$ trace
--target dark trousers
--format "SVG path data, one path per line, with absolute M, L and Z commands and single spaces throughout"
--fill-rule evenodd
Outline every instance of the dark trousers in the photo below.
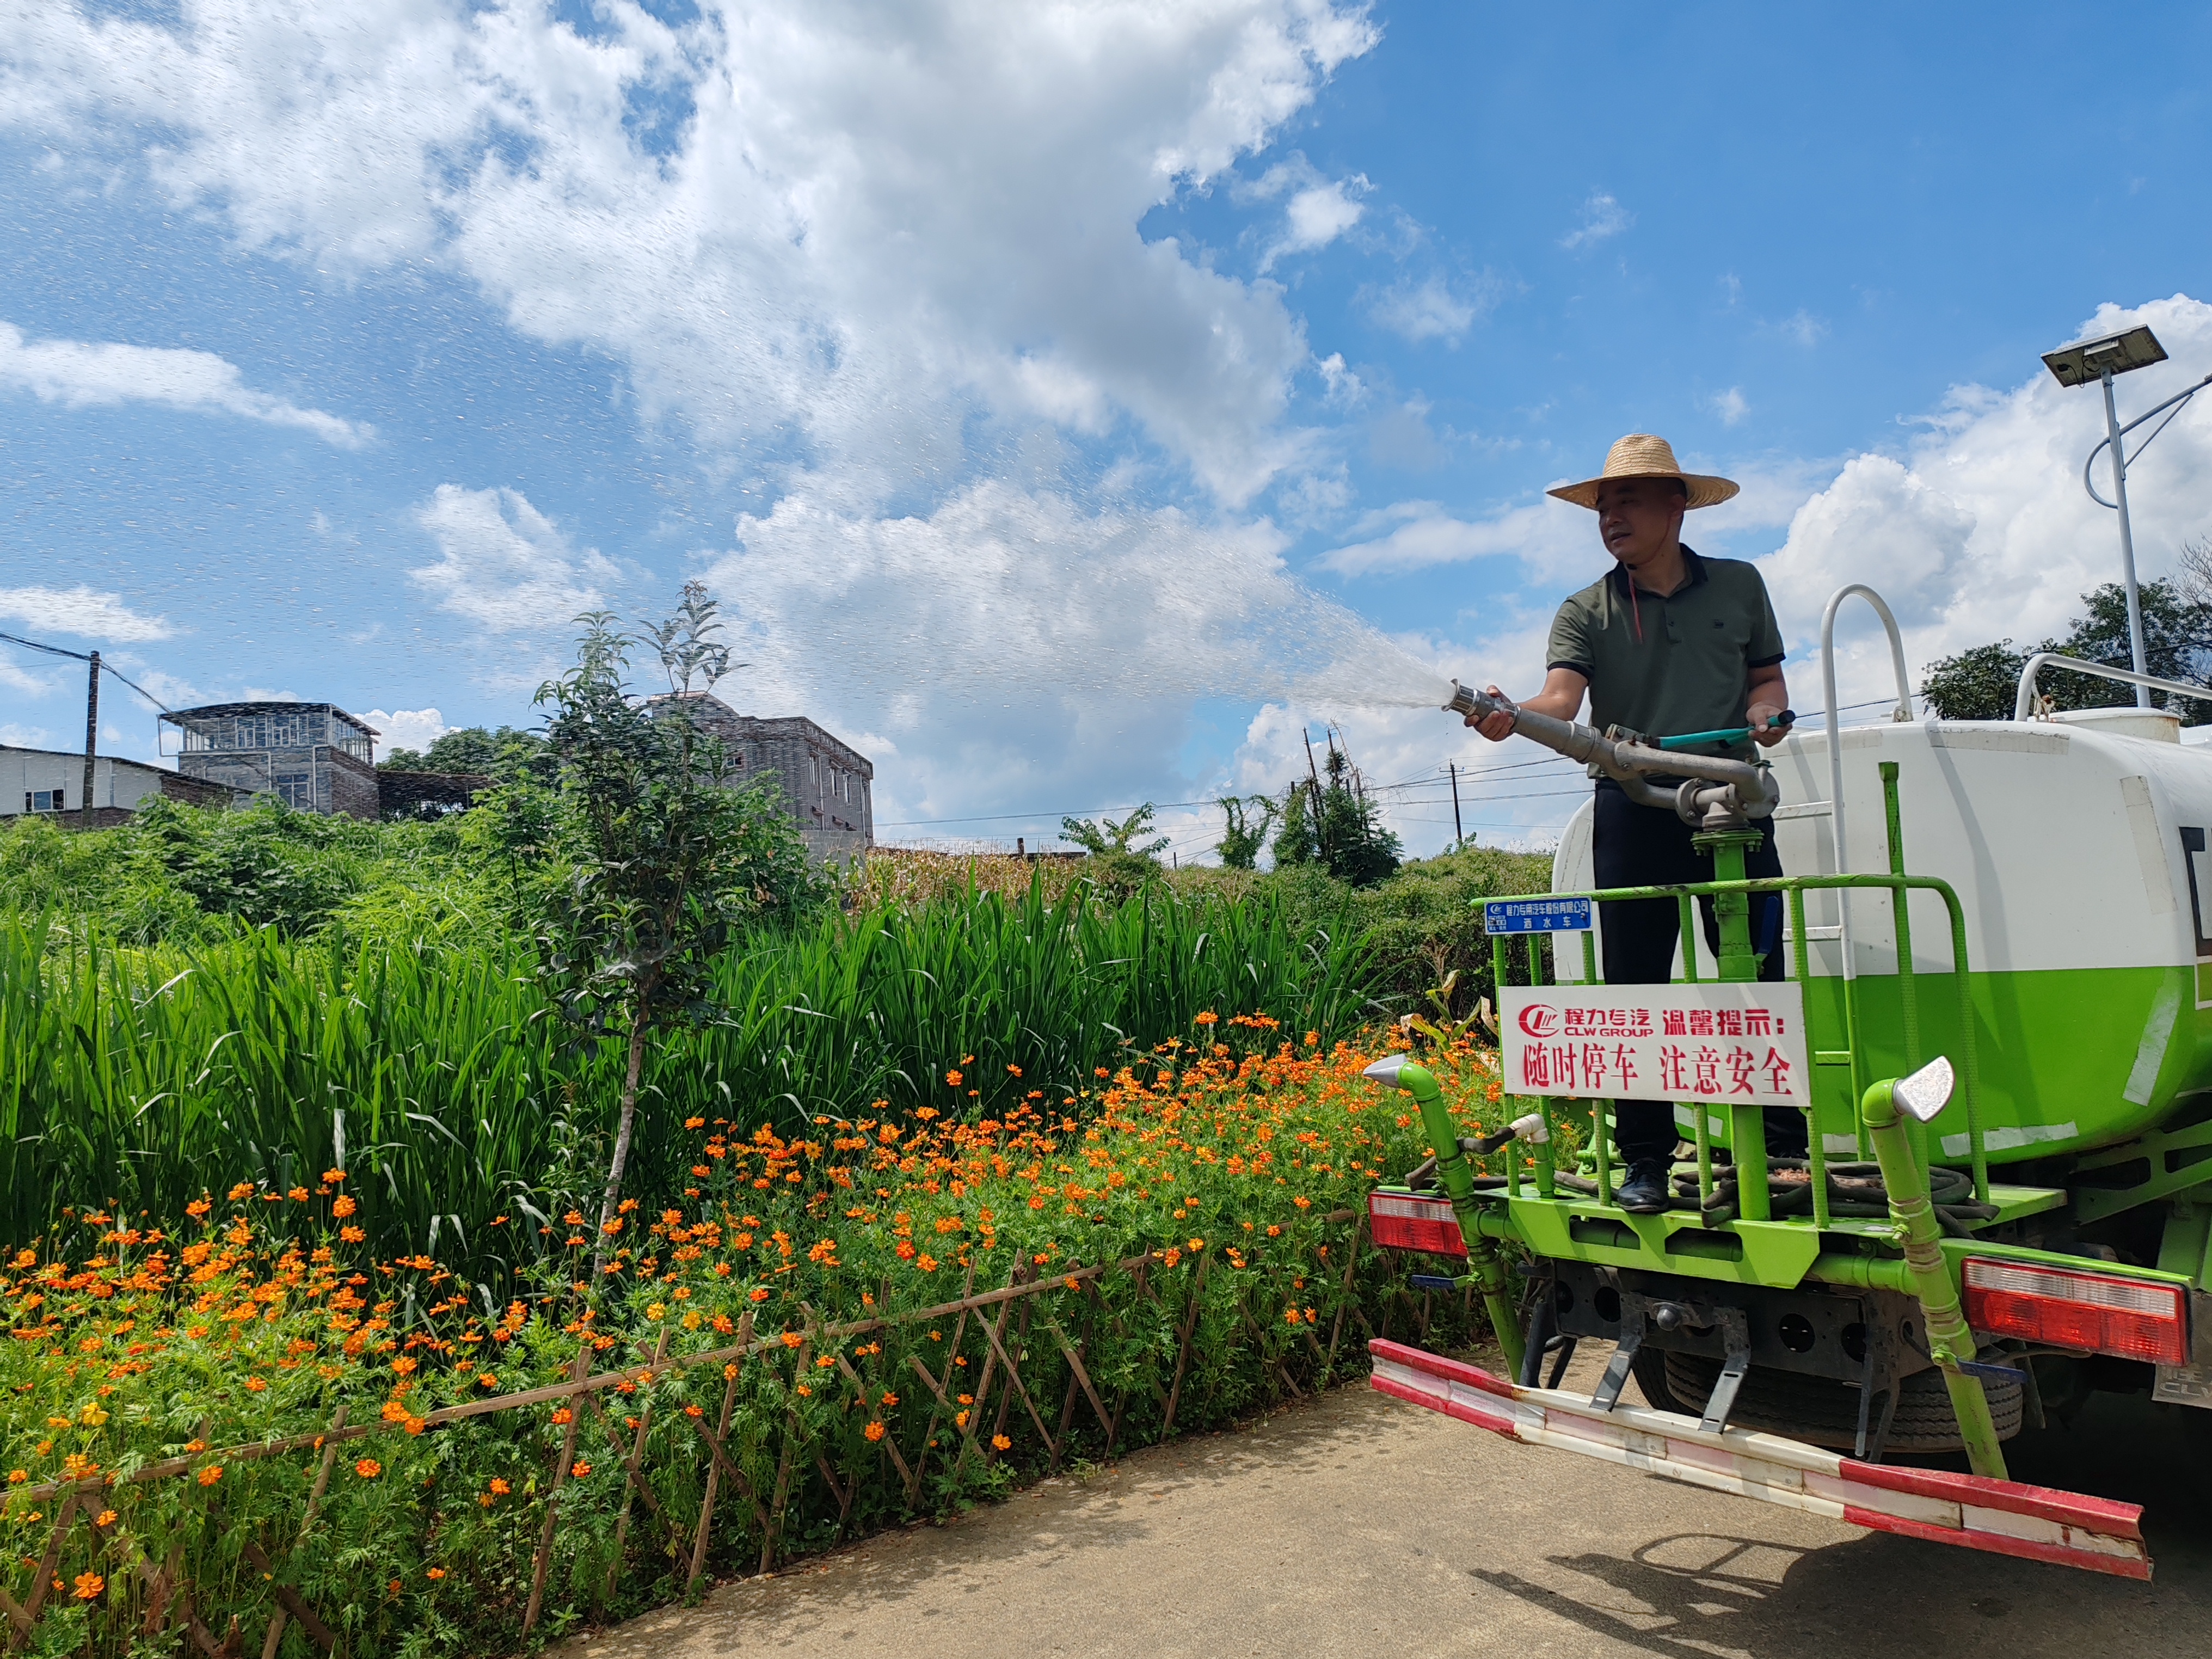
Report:
M 1601 781 L 1595 788 L 1593 854 L 1596 887 L 1602 889 L 1709 882 L 1715 879 L 1713 860 L 1692 846 L 1694 830 L 1671 810 L 1638 805 L 1611 781 Z M 1606 902 L 1599 906 L 1604 981 L 1610 985 L 1668 983 L 1679 933 L 1679 903 L 1670 899 Z M 1616 1103 L 1614 1139 L 1628 1163 L 1668 1158 L 1680 1137 L 1671 1103 L 1625 1098 Z M 1784 902 L 1779 895 L 1753 896 L 1750 929 L 1754 950 L 1763 953 L 1759 979 L 1772 981 L 1785 977 L 1782 943 Z M 1774 1156 L 1802 1157 L 1807 1150 L 1805 1120 L 1798 1112 L 1777 1109 L 1765 1113 L 1766 1148 Z M 1778 877 L 1784 872 L 1770 827 L 1759 846 L 1745 856 L 1746 875 L 1752 878 Z M 1709 965 L 1718 949 L 1718 929 L 1711 900 L 1700 901 Z

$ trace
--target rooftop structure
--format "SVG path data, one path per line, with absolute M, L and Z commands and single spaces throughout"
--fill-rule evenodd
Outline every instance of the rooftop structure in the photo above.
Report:
M 176 757 L 180 774 L 258 794 L 274 795 L 297 810 L 375 821 L 380 814 L 380 788 L 373 763 L 375 729 L 331 703 L 273 701 L 217 704 L 162 714 L 162 722 L 178 727 L 183 744 Z
M 816 723 L 803 716 L 765 718 L 739 714 L 710 695 L 695 692 L 684 697 L 699 729 L 721 741 L 732 766 L 733 784 L 742 785 L 766 771 L 776 777 L 789 811 L 799 826 L 811 857 L 841 864 L 864 854 L 873 844 L 872 794 L 873 763 Z M 665 705 L 677 700 L 666 695 L 649 699 L 649 706 Z
M 54 751 L 0 744 L 0 820 L 25 815 L 52 816 L 65 829 L 82 826 L 84 756 L 81 752 Z M 114 757 L 96 757 L 92 795 L 93 828 L 111 827 L 125 820 L 149 799 L 167 798 L 221 810 L 240 797 L 230 788 L 149 764 Z

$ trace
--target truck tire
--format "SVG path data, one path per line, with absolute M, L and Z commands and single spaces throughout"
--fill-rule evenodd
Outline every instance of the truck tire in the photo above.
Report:
M 1833 1379 L 1754 1367 L 1746 1376 L 1729 1419 L 1729 1426 L 1770 1432 L 1848 1453 L 1855 1446 L 1859 1398 L 1857 1388 Z M 1934 1454 L 1962 1450 L 1964 1446 L 1941 1370 L 1930 1368 L 1905 1377 L 1886 1444 L 1885 1454 Z M 1665 1385 L 1686 1415 L 1700 1415 L 1720 1370 L 1720 1360 L 1668 1352 L 1664 1356 Z M 2025 1393 L 2021 1383 L 1983 1380 L 1999 1440 L 2009 1439 L 2019 1432 L 2024 1418 Z
M 1666 1368 L 1667 1356 L 1657 1349 L 1640 1349 L 1632 1362 L 1631 1374 L 1648 1406 L 1654 1409 L 1680 1413 L 1687 1412 L 1686 1407 L 1677 1400 L 1668 1385 Z

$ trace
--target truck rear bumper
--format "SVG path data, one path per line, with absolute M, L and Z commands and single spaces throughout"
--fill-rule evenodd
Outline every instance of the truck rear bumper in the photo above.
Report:
M 1379 1339 L 1370 1343 L 1375 1389 L 1524 1443 L 1570 1451 L 1648 1474 L 1844 1521 L 1851 1524 L 1995 1553 L 2148 1581 L 2152 1565 L 2139 1529 L 2140 1505 L 1946 1471 L 1870 1464 L 1779 1436 L 1730 1429 L 1708 1434 L 1690 1418 L 1623 1404 L 1607 1413 L 1577 1395 L 1514 1384 L 1475 1366 Z

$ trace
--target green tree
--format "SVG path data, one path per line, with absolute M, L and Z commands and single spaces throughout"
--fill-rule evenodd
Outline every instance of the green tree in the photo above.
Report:
M 2029 653 L 2015 648 L 2009 638 L 1999 642 L 1973 647 L 1929 665 L 1923 677 L 1920 695 L 1940 718 L 1948 720 L 1994 720 L 2012 717 L 2018 681 Z
M 1094 866 L 1087 872 L 1098 886 L 1117 896 L 1126 896 L 1141 887 L 1158 870 L 1157 854 L 1169 847 L 1170 838 L 1164 835 L 1139 845 L 1139 838 L 1152 828 L 1156 808 L 1148 801 L 1118 821 L 1103 814 L 1097 821 L 1064 817 L 1061 839 L 1083 848 Z
M 433 741 L 426 751 L 395 747 L 379 765 L 379 770 L 489 775 L 503 781 L 525 772 L 550 782 L 554 769 L 544 736 L 533 731 L 502 725 L 495 730 L 480 726 L 449 730 Z
M 1224 816 L 1224 836 L 1217 848 L 1225 868 L 1255 870 L 1259 852 L 1266 846 L 1269 830 L 1279 809 L 1272 798 L 1262 794 L 1246 798 L 1229 796 L 1216 800 Z
M 2206 668 L 2212 663 L 2212 557 L 2194 548 L 2185 550 L 2183 575 L 2143 584 L 2139 590 L 2148 672 L 2155 677 L 2187 683 L 2207 684 Z M 1921 694 L 1945 720 L 2001 720 L 2013 715 L 2019 678 L 2030 654 L 2009 641 L 1977 647 L 1929 665 Z M 2065 641 L 2046 640 L 2034 648 L 2123 669 L 2133 665 L 2124 586 L 2109 582 L 2081 596 L 2088 615 L 2073 619 Z M 2131 705 L 2133 687 L 2077 673 L 2047 671 L 2039 677 L 2039 690 L 2047 708 L 2062 710 Z M 2184 700 L 2179 712 L 2186 723 L 2198 724 L 2212 714 L 2212 701 Z M 2153 692 L 2154 706 L 2167 707 L 2166 693 Z
M 537 702 L 550 709 L 545 737 L 559 769 L 567 880 L 539 895 L 540 980 L 559 1015 L 584 1042 L 616 1036 L 627 1045 L 618 1119 L 601 1209 L 598 1266 L 603 1266 L 634 1134 L 645 1052 L 660 1033 L 713 1017 L 708 997 L 712 960 L 775 896 L 758 868 L 763 860 L 788 872 L 793 847 L 803 874 L 804 854 L 795 826 L 765 793 L 726 787 L 732 773 L 720 744 L 695 724 L 688 700 L 696 684 L 710 685 L 729 665 L 714 599 L 692 582 L 674 616 L 639 639 L 616 632 L 608 612 L 585 614 L 574 668 L 539 688 Z M 630 648 L 642 643 L 654 649 L 674 696 L 647 703 L 631 696 L 626 678 Z M 520 814 L 516 828 L 526 836 L 537 829 L 532 814 Z

